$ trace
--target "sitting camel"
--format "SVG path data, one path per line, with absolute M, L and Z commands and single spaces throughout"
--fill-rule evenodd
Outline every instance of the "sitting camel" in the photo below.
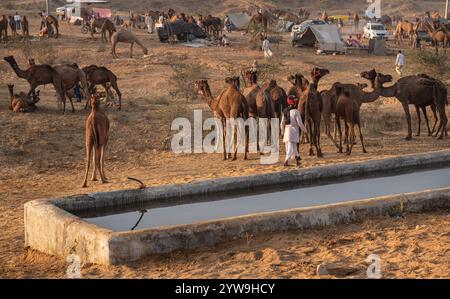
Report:
M 118 58 L 117 54 L 116 53 L 116 47 L 119 42 L 131 44 L 130 49 L 130 58 L 134 58 L 132 56 L 134 44 L 135 43 L 139 45 L 142 49 L 145 56 L 148 54 L 148 49 L 144 46 L 133 32 L 126 30 L 121 30 L 117 32 L 115 32 L 112 36 L 112 48 L 111 52 L 113 56 L 113 58 Z
M 91 152 L 93 151 L 93 167 L 92 182 L 97 180 L 96 174 L 98 169 L 102 183 L 106 183 L 108 182 L 104 172 L 104 152 L 108 141 L 110 124 L 108 118 L 100 106 L 98 95 L 92 95 L 90 100 L 92 109 L 86 123 L 86 164 L 85 175 L 82 187 L 87 187 L 87 180 L 90 164 Z
M 14 91 L 14 85 L 8 85 L 9 92 L 10 96 L 10 109 L 14 112 L 32 112 L 37 108 L 35 104 L 40 101 L 39 95 L 40 93 L 39 89 L 36 93 L 33 93 L 31 97 L 26 94 L 27 93 L 21 92 L 19 93 L 21 94 L 15 94 Z

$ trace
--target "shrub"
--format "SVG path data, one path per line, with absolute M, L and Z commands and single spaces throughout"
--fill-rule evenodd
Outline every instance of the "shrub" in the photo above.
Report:
M 441 80 L 446 80 L 450 75 L 450 61 L 448 53 L 445 51 L 436 52 L 426 51 L 419 51 L 413 54 L 413 61 L 417 64 L 418 68 L 422 74 L 424 72 Z
M 169 81 L 172 86 L 170 93 L 171 96 L 181 98 L 191 102 L 197 99 L 198 94 L 194 87 L 194 82 L 205 77 L 205 69 L 203 64 L 197 63 L 174 62 L 170 64 L 173 71 L 173 74 L 169 77 Z

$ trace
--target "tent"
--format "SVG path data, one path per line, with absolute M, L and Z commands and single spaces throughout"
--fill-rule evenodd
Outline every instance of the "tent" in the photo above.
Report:
M 293 44 L 294 45 L 314 47 L 316 44 L 320 50 L 324 52 L 344 52 L 345 43 L 343 41 L 338 28 L 336 25 L 331 25 L 327 24 L 325 25 L 313 25 L 309 26 L 307 30 L 302 34 L 298 36 L 294 37 Z
M 161 42 L 164 42 L 169 40 L 170 35 L 175 35 L 180 40 L 187 40 L 195 38 L 206 38 L 207 36 L 203 29 L 196 24 L 187 23 L 181 20 L 177 20 L 161 27 L 157 27 L 158 36 Z
M 249 23 L 252 17 L 245 13 L 229 13 L 228 16 L 232 23 L 234 28 L 232 29 L 247 29 Z

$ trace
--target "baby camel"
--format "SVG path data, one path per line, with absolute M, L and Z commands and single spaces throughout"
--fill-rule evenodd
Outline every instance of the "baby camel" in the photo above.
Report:
M 91 151 L 93 150 L 93 168 L 92 181 L 97 181 L 96 174 L 98 168 L 102 183 L 108 183 L 107 179 L 104 173 L 104 151 L 108 141 L 110 124 L 108 118 L 100 106 L 99 96 L 96 94 L 91 96 L 91 112 L 86 122 L 86 164 L 85 175 L 83 184 L 83 188 L 87 186 L 87 179 L 90 166 Z

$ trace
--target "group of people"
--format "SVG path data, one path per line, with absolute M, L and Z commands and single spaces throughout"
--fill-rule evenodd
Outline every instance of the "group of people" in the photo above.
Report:
M 17 36 L 19 30 L 20 31 L 21 29 L 23 36 L 27 36 L 29 35 L 28 28 L 28 22 L 26 16 L 21 17 L 17 11 L 13 16 L 9 16 L 8 19 L 9 26 L 12 32 L 13 37 Z

